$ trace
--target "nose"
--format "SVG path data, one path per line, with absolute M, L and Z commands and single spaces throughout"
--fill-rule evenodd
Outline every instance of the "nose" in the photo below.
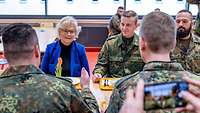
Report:
M 180 26 L 183 26 L 183 21 L 181 21 L 177 24 Z

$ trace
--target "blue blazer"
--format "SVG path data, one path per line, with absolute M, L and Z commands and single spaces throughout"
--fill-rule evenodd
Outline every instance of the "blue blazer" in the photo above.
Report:
M 71 61 L 70 66 L 70 71 L 71 77 L 80 77 L 81 75 L 81 71 L 82 67 L 84 67 L 90 75 L 89 66 L 86 54 L 85 47 L 81 44 L 75 41 L 73 41 L 72 43 L 71 50 L 70 54 L 71 52 L 70 61 Z M 48 74 L 55 75 L 56 68 L 57 62 L 58 64 L 58 59 L 60 56 L 61 49 L 60 45 L 60 41 L 55 41 L 54 43 L 48 44 L 43 57 L 41 65 L 41 69 L 46 73 Z

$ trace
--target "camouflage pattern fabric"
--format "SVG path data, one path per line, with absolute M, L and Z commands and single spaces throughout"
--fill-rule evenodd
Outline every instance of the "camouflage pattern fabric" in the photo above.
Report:
M 198 11 L 197 17 L 195 21 L 195 29 L 194 30 L 195 34 L 199 36 L 200 38 L 200 6 L 198 6 L 199 13 Z
M 110 99 L 109 105 L 107 109 L 106 113 L 118 113 L 124 101 L 125 97 L 125 92 L 127 89 L 128 88 L 133 88 L 135 87 L 137 82 L 140 78 L 143 79 L 146 84 L 149 83 L 158 83 L 162 82 L 179 81 L 181 80 L 183 75 L 189 76 L 190 77 L 194 79 L 200 79 L 198 75 L 197 77 L 196 75 L 186 71 L 185 72 L 181 65 L 182 64 L 170 62 L 160 62 L 156 61 L 158 62 L 151 62 L 146 64 L 143 69 L 144 70 L 139 73 L 136 73 L 136 76 L 135 74 L 127 76 L 121 79 L 116 83 L 111 96 Z M 163 110 L 145 111 L 148 113 L 175 113 L 175 110 L 173 109 L 169 110 Z
M 121 33 L 120 26 L 120 21 L 121 21 L 119 16 L 120 15 L 116 14 L 115 15 L 111 17 L 109 24 L 109 29 L 110 31 L 109 36 L 117 35 L 117 34 Z
M 99 54 L 98 58 L 97 63 L 93 71 L 93 74 L 99 73 L 100 74 L 107 77 L 122 77 L 127 75 L 132 74 L 138 71 L 141 71 L 144 64 L 142 60 L 140 55 L 138 43 L 139 40 L 137 35 L 135 34 L 132 42 L 128 45 L 126 45 L 123 43 L 122 34 L 118 34 L 107 39 L 102 48 Z
M 20 66 L 10 67 L 4 71 L 0 78 L 0 87 L 1 85 L 0 94 L 0 113 L 99 113 L 99 109 L 95 98 L 92 94 L 89 89 L 83 89 L 81 95 L 75 88 L 72 84 L 72 81 L 69 79 L 56 78 L 55 76 L 48 76 L 44 74 L 44 73 L 34 66 L 30 65 L 26 66 Z
M 200 37 L 199 37 L 196 35 L 192 34 L 191 39 L 189 46 L 190 47 L 184 50 L 180 49 L 182 48 L 182 46 L 179 42 L 179 40 L 177 40 L 177 44 L 175 49 L 171 54 L 171 60 L 181 63 L 181 64 L 185 70 L 189 71 L 193 71 L 191 72 L 199 74 L 200 72 Z

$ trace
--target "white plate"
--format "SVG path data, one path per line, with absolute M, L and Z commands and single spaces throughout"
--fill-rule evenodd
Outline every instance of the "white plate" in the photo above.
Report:
M 80 78 L 76 77 L 67 77 L 70 78 L 72 80 L 72 84 L 76 85 L 76 84 L 80 83 Z

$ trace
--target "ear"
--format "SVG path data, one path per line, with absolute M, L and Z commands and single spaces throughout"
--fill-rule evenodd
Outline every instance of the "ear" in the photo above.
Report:
M 146 50 L 146 43 L 143 37 L 140 37 L 140 47 L 142 51 Z
M 40 52 L 39 47 L 40 46 L 36 45 L 34 47 L 34 55 L 37 59 L 39 57 L 40 59 Z

